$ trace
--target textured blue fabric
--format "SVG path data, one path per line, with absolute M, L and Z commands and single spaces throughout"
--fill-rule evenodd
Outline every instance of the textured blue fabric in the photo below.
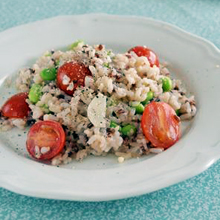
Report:
M 156 192 L 134 198 L 108 202 L 79 202 L 61 201 L 33 198 L 28 197 L 15 194 L 4 189 L 0 189 L 0 219 L 62 219 L 66 220 L 73 219 L 154 219 L 220 219 L 220 162 L 218 162 L 203 173 L 191 179 L 178 184 Z M 63 0 L 0 0 L 0 31 L 22 24 L 59 15 L 65 15 L 89 13 L 105 13 L 127 15 L 134 15 L 150 17 L 168 22 L 176 25 L 190 32 L 203 37 L 213 42 L 216 46 L 220 47 L 220 0 L 188 0 L 182 1 L 172 0 L 168 1 L 160 0 L 135 0 L 137 1 L 128 0 Z

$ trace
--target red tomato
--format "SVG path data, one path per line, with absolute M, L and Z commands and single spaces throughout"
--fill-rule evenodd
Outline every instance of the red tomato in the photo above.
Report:
M 65 133 L 62 127 L 58 122 L 52 121 L 40 121 L 36 123 L 31 127 L 29 132 L 27 138 L 26 146 L 27 150 L 32 157 L 39 160 L 47 160 L 51 159 L 57 155 L 63 150 L 65 143 Z
M 153 67 L 155 64 L 158 68 L 159 66 L 159 60 L 157 55 L 150 49 L 144 46 L 137 46 L 133 48 L 131 48 L 128 52 L 134 51 L 132 52 L 135 52 L 139 57 L 142 56 L 148 57 L 147 58 L 149 62 L 151 67 Z
M 66 93 L 66 94 L 71 95 L 74 93 L 75 89 L 79 86 L 84 86 L 85 84 L 85 78 L 86 76 L 90 76 L 92 75 L 89 69 L 83 64 L 75 62 L 68 62 L 59 67 L 57 74 L 57 81 L 58 87 Z M 74 87 L 73 89 L 70 88 L 68 89 L 70 83 L 72 83 L 73 81 Z M 69 79 L 66 84 L 65 80 L 66 81 L 65 78 Z
M 151 142 L 153 146 L 163 148 L 168 148 L 178 141 L 180 137 L 180 120 L 171 106 L 170 107 L 167 103 L 159 102 L 151 102 L 151 103 L 147 105 L 144 111 L 141 122 L 142 129 L 145 136 L 147 140 Z
M 28 105 L 25 100 L 28 98 L 28 94 L 26 93 L 19 93 L 15 95 L 14 95 L 8 99 L 2 107 L 1 111 L 3 116 L 5 117 L 12 118 L 23 118 L 27 117 L 30 110 Z

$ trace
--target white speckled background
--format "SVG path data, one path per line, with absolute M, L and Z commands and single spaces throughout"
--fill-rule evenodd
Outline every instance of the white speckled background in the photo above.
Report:
M 159 191 L 138 197 L 123 200 L 107 202 L 79 202 L 61 201 L 32 198 L 15 194 L 4 189 L 0 189 L 0 219 L 67 219 L 75 219 L 150 219 L 220 219 L 220 162 L 217 162 L 208 170 L 196 177 L 181 183 Z M 11 27 L 26 23 L 59 15 L 65 15 L 89 13 L 104 13 L 128 15 L 134 15 L 150 17 L 177 25 L 185 30 L 205 38 L 211 41 L 218 47 L 220 47 L 220 0 L 184 0 L 186 1 L 174 0 L 167 1 L 161 0 L 138 0 L 134 1 L 130 0 L 72 0 L 24 0 L 20 1 L 16 0 L 0 0 L 0 31 L 3 31 Z

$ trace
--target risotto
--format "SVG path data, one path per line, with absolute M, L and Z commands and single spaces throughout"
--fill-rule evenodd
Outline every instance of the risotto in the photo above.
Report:
M 19 71 L 16 81 L 16 87 L 19 93 L 13 96 L 2 106 L 0 124 L 2 131 L 6 131 L 15 126 L 21 129 L 27 126 L 31 126 L 27 138 L 27 150 L 33 158 L 40 161 L 49 160 L 53 166 L 64 163 L 68 163 L 73 159 L 81 161 L 89 155 L 104 156 L 111 153 L 118 157 L 118 161 L 122 162 L 126 159 L 154 153 L 160 153 L 174 144 L 180 137 L 181 120 L 190 120 L 196 113 L 196 109 L 194 96 L 186 96 L 186 91 L 182 88 L 180 80 L 171 79 L 169 71 L 165 65 L 161 65 L 156 54 L 150 49 L 144 46 L 137 46 L 122 54 L 115 54 L 112 50 L 106 49 L 103 44 L 91 46 L 77 40 L 67 51 L 54 50 L 46 51 L 31 68 L 24 68 Z

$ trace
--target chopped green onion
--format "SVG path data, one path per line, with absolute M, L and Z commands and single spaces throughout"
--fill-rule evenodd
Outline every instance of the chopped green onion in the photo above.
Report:
M 48 57 L 52 56 L 52 55 L 51 51 L 46 51 L 44 54 L 44 56 Z
M 103 66 L 107 68 L 110 68 L 109 63 L 104 63 Z
M 43 104 L 41 107 L 45 113 L 49 113 L 50 112 L 49 107 L 47 104 Z
M 133 107 L 135 107 L 139 105 L 141 103 L 137 101 L 132 101 L 134 102 L 130 102 L 130 106 Z
M 110 127 L 113 128 L 119 127 L 119 131 L 121 131 L 121 128 L 116 122 L 112 121 L 110 123 Z

